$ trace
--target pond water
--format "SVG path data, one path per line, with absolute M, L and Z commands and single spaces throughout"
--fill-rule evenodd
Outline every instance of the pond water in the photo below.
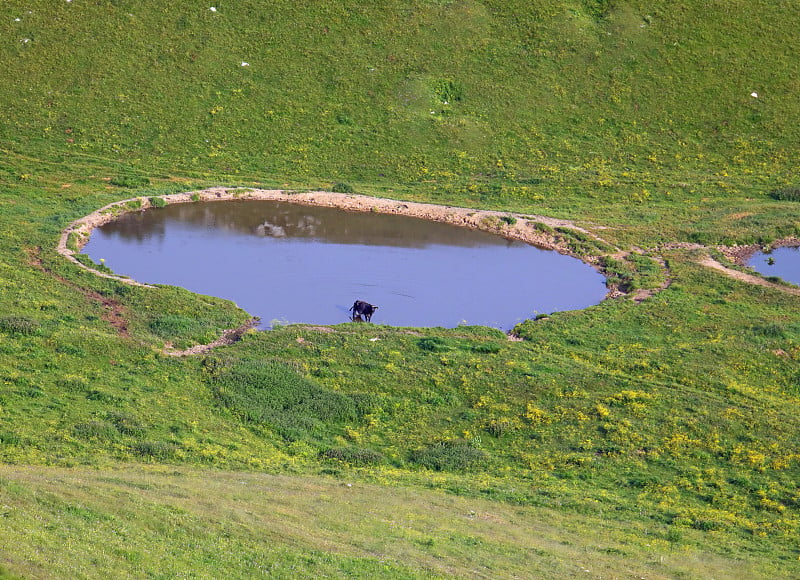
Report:
M 800 247 L 781 247 L 769 252 L 760 252 L 752 256 L 746 264 L 764 276 L 777 276 L 788 282 L 800 285 Z
M 175 285 L 200 293 L 230 299 L 268 326 L 280 323 L 336 324 L 349 321 L 349 309 L 357 298 L 378 306 L 372 323 L 420 327 L 455 327 L 461 324 L 490 326 L 507 330 L 516 324 L 539 313 L 586 308 L 601 301 L 606 293 L 604 276 L 580 260 L 487 233 L 405 216 L 363 213 L 269 201 L 228 201 L 178 204 L 125 215 L 95 230 L 84 250 L 98 264 L 101 259 L 118 274 L 129 276 L 141 282 Z

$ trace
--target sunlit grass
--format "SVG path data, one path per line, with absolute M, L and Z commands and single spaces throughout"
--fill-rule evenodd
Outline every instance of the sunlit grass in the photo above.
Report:
M 493 576 L 798 577 L 796 540 L 800 527 L 799 323 L 797 297 L 731 280 L 697 265 L 690 249 L 665 252 L 673 285 L 640 304 L 618 300 L 521 324 L 518 343 L 489 328 L 405 329 L 345 324 L 327 332 L 296 326 L 252 335 L 203 357 L 168 358 L 161 348 L 208 342 L 249 317 L 229 302 L 170 287 L 134 288 L 84 272 L 54 253 L 55 242 L 66 224 L 113 201 L 223 185 L 336 190 L 572 219 L 620 249 L 642 251 L 608 264 L 627 289 L 659 287 L 665 280 L 653 261 L 664 242 L 762 243 L 799 233 L 800 209 L 795 198 L 800 132 L 796 94 L 796 11 L 767 0 L 708 3 L 548 1 L 543 2 L 265 3 L 255 0 L 206 6 L 148 1 L 64 2 L 9 0 L 0 14 L 0 462 L 0 575 L 75 577 L 168 575 L 250 576 L 267 571 L 279 576 Z M 565 232 L 582 253 L 598 247 L 593 238 Z

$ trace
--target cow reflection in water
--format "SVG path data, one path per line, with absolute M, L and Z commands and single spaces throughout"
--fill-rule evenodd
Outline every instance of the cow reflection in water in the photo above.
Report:
M 352 312 L 352 320 L 355 322 L 370 322 L 372 316 L 379 307 L 360 300 L 356 300 L 351 308 L 348 310 Z

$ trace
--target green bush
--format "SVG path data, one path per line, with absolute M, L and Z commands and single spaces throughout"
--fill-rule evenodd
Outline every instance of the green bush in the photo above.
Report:
M 320 453 L 320 458 L 338 461 L 356 466 L 360 466 L 373 465 L 382 463 L 385 459 L 384 455 L 378 452 L 369 449 L 357 447 L 333 447 L 325 450 Z
M 162 208 L 166 206 L 167 204 L 166 200 L 165 200 L 161 197 L 154 196 L 149 198 L 150 203 L 152 207 L 157 208 Z
M 475 448 L 470 441 L 463 440 L 451 440 L 441 442 L 413 452 L 409 459 L 414 463 L 431 470 L 440 471 L 462 471 L 483 466 L 488 459 L 488 455 L 485 451 Z
M 332 187 L 332 191 L 338 193 L 350 194 L 354 193 L 354 188 L 350 185 L 346 183 L 337 183 Z
M 5 445 L 20 445 L 22 439 L 16 433 L 4 432 L 0 432 L 0 444 Z
M 163 460 L 173 457 L 177 449 L 176 445 L 172 443 L 163 441 L 142 441 L 136 443 L 131 446 L 131 450 L 136 454 L 142 457 Z
M 119 187 L 132 188 L 142 187 L 150 184 L 149 178 L 141 176 L 129 175 L 114 176 L 110 181 L 111 184 Z
M 508 225 L 512 225 L 516 224 L 517 220 L 515 217 L 511 216 L 502 216 L 501 215 L 500 220 Z
M 552 227 L 544 223 L 540 222 L 529 222 L 535 230 L 544 233 L 552 235 L 556 232 Z
M 753 326 L 749 329 L 754 335 L 769 338 L 781 339 L 786 338 L 786 330 L 784 326 L 774 323 L 766 323 Z
M 217 400 L 225 407 L 233 411 L 244 421 L 270 425 L 288 440 L 302 439 L 313 433 L 322 434 L 328 426 L 358 420 L 365 412 L 364 401 L 326 389 L 298 374 L 292 367 L 278 361 L 246 361 L 229 368 L 222 367 L 211 371 L 208 377 Z
M 449 79 L 440 79 L 434 83 L 433 91 L 435 99 L 443 104 L 449 104 L 462 101 L 464 93 L 463 86 L 456 81 Z
M 40 324 L 37 320 L 23 316 L 9 316 L 0 318 L 0 330 L 8 334 L 27 335 L 34 335 L 40 328 Z
M 502 345 L 494 342 L 486 342 L 474 346 L 472 349 L 474 352 L 484 354 L 496 354 L 502 350 Z
M 800 201 L 800 187 L 787 187 L 774 190 L 769 194 L 771 198 L 781 201 Z
M 148 326 L 152 332 L 160 337 L 165 338 L 188 335 L 199 330 L 202 326 L 196 319 L 178 315 L 169 314 L 167 315 L 160 315 L 150 322 Z
M 118 431 L 115 426 L 103 421 L 94 420 L 74 425 L 73 430 L 76 436 L 85 439 L 97 439 L 109 441 L 114 440 L 118 435 Z
M 437 352 L 450 350 L 450 347 L 445 339 L 438 337 L 425 337 L 417 340 L 417 345 L 421 350 L 431 352 Z
M 106 419 L 111 422 L 119 433 L 132 436 L 139 437 L 143 435 L 146 431 L 146 429 L 136 417 L 130 414 L 123 412 L 109 412 Z

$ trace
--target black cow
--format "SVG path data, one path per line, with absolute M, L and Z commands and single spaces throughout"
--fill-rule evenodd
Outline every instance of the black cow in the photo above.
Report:
M 352 311 L 352 321 L 361 321 L 363 315 L 363 319 L 370 323 L 372 315 L 379 307 L 360 300 L 356 300 L 353 305 L 348 311 Z

